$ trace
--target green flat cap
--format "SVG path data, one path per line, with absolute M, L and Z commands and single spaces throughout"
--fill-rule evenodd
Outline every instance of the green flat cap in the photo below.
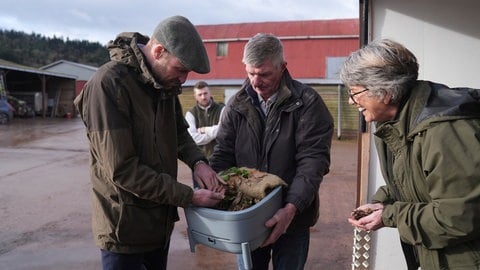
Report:
M 172 54 L 179 59 L 182 64 L 188 69 L 200 74 L 204 74 L 210 72 L 210 67 L 207 53 L 202 40 L 194 25 L 186 18 L 182 16 L 172 16 L 160 22 L 155 29 L 152 36 L 157 40 Z

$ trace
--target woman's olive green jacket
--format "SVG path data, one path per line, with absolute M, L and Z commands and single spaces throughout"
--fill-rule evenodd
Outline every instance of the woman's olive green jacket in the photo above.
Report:
M 409 97 L 399 109 L 396 120 L 377 124 L 375 138 L 383 175 L 387 184 L 379 189 L 373 198 L 373 202 L 385 203 L 382 219 L 385 226 L 398 228 L 401 240 L 407 244 L 414 245 L 422 270 L 455 269 L 480 269 L 480 91 L 473 89 L 453 89 L 431 82 L 419 81 L 417 86 L 413 88 Z

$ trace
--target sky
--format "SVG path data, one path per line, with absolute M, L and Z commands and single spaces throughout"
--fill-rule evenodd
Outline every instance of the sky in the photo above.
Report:
M 118 34 L 122 32 L 138 32 L 150 36 L 156 25 L 165 18 L 175 15 L 182 15 L 186 17 L 195 25 L 203 25 L 237 23 L 303 20 L 332 19 L 345 18 L 358 18 L 358 0 L 2 0 L 0 11 L 0 29 L 21 31 L 28 34 L 35 33 L 43 36 L 74 40 L 86 40 L 104 45 Z

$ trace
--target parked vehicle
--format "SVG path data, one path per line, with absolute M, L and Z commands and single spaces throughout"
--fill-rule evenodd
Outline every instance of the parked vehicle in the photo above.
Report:
M 11 106 L 13 106 L 14 110 L 14 116 L 17 117 L 34 117 L 35 113 L 33 109 L 28 105 L 26 101 L 22 100 L 10 95 L 7 95 L 7 99 Z
M 0 99 L 0 124 L 6 124 L 13 119 L 13 108 L 8 102 L 6 99 Z
M 46 109 L 43 102 L 43 97 L 42 92 L 32 92 L 14 91 L 16 92 L 10 91 L 10 95 L 21 100 L 25 101 L 28 106 L 33 109 L 34 113 L 38 115 L 42 114 L 43 110 Z

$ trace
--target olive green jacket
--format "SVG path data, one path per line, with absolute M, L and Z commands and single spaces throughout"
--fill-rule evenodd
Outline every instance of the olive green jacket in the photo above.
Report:
M 75 100 L 75 104 L 86 127 L 86 131 L 90 146 L 90 169 L 93 197 L 93 232 L 96 244 L 102 249 L 122 253 L 133 253 L 149 251 L 168 245 L 174 223 L 178 218 L 177 207 L 187 207 L 191 201 L 193 194 L 192 188 L 177 181 L 177 159 L 180 159 L 192 167 L 195 162 L 205 158 L 191 138 L 187 130 L 178 98 L 179 91 L 166 90 L 153 77 L 137 44 L 145 44 L 149 39 L 137 33 L 122 33 L 109 46 L 111 61 L 99 68 Z
M 383 174 L 387 185 L 380 188 L 373 198 L 373 202 L 385 203 L 382 219 L 385 226 L 398 228 L 401 240 L 415 247 L 422 270 L 455 269 L 480 269 L 480 112 L 479 91 L 474 89 L 450 89 L 443 85 L 423 81 L 419 81 L 406 102 L 400 107 L 396 120 L 377 124 L 376 136 L 375 140 Z

